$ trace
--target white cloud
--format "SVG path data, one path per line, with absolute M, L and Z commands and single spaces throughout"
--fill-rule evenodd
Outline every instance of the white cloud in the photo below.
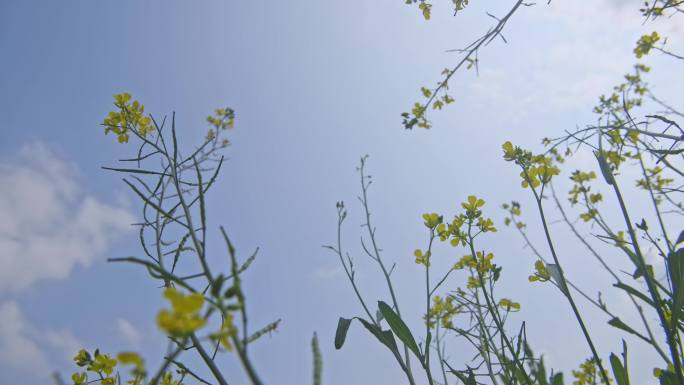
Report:
M 128 230 L 134 218 L 126 209 L 100 202 L 96 198 L 86 195 L 79 186 L 78 173 L 76 167 L 58 156 L 43 143 L 33 143 L 20 148 L 16 161 L 0 163 L 0 178 L 4 181 L 0 185 L 0 249 L 0 292 L 14 292 L 24 289 L 37 281 L 45 279 L 65 279 L 76 265 L 87 266 L 96 256 L 104 251 L 112 240 Z
M 118 331 L 121 335 L 127 342 L 131 348 L 138 349 L 141 345 L 142 337 L 142 333 L 131 323 L 127 320 L 121 318 L 116 320 L 116 327 Z
M 49 368 L 46 357 L 37 345 L 29 335 L 29 329 L 17 304 L 13 302 L 9 302 L 0 304 L 0 322 L 3 326 L 0 329 L 0 361 L 6 365 L 15 369 L 22 370 L 33 370 L 41 372 L 46 372 Z
M 328 281 L 335 281 L 339 279 L 344 275 L 342 266 L 337 265 L 331 266 L 323 266 L 319 267 L 314 270 L 313 275 L 314 279 Z
M 596 104 L 599 95 L 611 92 L 613 86 L 624 80 L 623 75 L 632 71 L 632 65 L 639 62 L 654 66 L 654 72 L 673 73 L 676 61 L 654 52 L 641 60 L 636 59 L 632 51 L 639 36 L 656 30 L 668 38 L 667 48 L 675 52 L 683 52 L 684 30 L 679 22 L 664 19 L 644 24 L 636 3 L 609 1 L 595 2 L 588 6 L 582 2 L 559 2 L 548 5 L 540 4 L 523 10 L 512 19 L 508 36 L 511 40 L 509 49 L 497 46 L 485 51 L 478 79 L 470 84 L 470 92 L 476 98 L 497 105 L 497 113 L 505 117 L 506 121 L 514 121 L 537 114 L 540 110 L 564 113 L 575 111 L 588 111 Z M 496 65 L 494 60 L 487 62 L 486 55 L 505 55 L 505 65 Z M 681 89 L 680 84 L 657 84 L 667 89 Z M 651 82 L 653 75 L 647 75 L 646 80 Z
M 34 326 L 26 319 L 16 302 L 9 301 L 0 304 L 0 355 L 0 361 L 5 367 L 39 376 L 47 377 L 54 368 L 64 366 L 70 359 L 83 345 L 68 331 L 45 330 Z

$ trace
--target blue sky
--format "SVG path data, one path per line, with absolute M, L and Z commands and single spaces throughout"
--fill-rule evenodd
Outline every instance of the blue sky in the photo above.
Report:
M 107 264 L 105 258 L 140 254 L 132 223 L 139 207 L 118 176 L 99 169 L 131 154 L 131 148 L 119 144 L 98 125 L 112 106 L 112 93 L 131 92 L 156 117 L 176 111 L 180 137 L 190 145 L 200 141 L 207 129 L 204 119 L 216 106 L 231 106 L 238 113 L 227 165 L 209 200 L 211 225 L 225 225 L 243 256 L 260 246 L 260 255 L 245 279 L 254 326 L 283 318 L 279 331 L 257 344 L 251 353 L 266 383 L 307 383 L 310 379 L 310 337 L 315 330 L 321 338 L 325 384 L 403 383 L 401 372 L 365 331 L 352 327 L 345 348 L 336 352 L 331 344 L 338 317 L 361 314 L 335 257 L 320 246 L 334 241 L 336 226 L 335 201 L 344 200 L 351 213 L 345 231 L 348 247 L 358 262 L 359 280 L 370 300 L 388 298 L 379 276 L 359 250 L 358 158 L 370 153 L 368 166 L 375 179 L 370 198 L 380 240 L 388 261 L 397 262 L 397 290 L 411 325 L 419 326 L 422 312 L 421 273 L 411 254 L 427 237 L 419 215 L 429 211 L 454 213 L 468 194 L 484 196 L 490 215 L 501 224 L 500 204 L 515 198 L 529 207 L 530 197 L 518 187 L 517 171 L 501 159 L 500 144 L 509 139 L 533 148 L 541 139 L 592 121 L 591 106 L 636 62 L 631 52 L 637 37 L 656 28 L 669 36 L 671 50 L 683 52 L 684 30 L 673 21 L 642 25 L 637 9 L 641 2 L 598 1 L 590 7 L 576 2 L 559 2 L 520 9 L 504 32 L 509 44 L 497 41 L 480 53 L 480 76 L 464 71 L 452 83 L 455 105 L 433 116 L 433 129 L 404 131 L 399 115 L 419 98 L 419 87 L 435 83 L 442 68 L 455 64 L 458 55 L 445 51 L 467 45 L 492 23 L 485 10 L 501 16 L 509 3 L 475 4 L 454 18 L 448 4 L 435 4 L 431 22 L 423 21 L 416 7 L 389 0 L 357 3 L 340 1 L 238 2 L 217 1 L 189 2 L 159 0 L 103 2 L 65 1 L 7 1 L 0 3 L 0 113 L 2 117 L 0 148 L 0 362 L 0 383 L 45 384 L 51 371 L 71 372 L 70 356 L 81 346 L 112 351 L 138 349 L 154 364 L 166 345 L 153 320 L 162 303 L 158 289 L 138 267 Z M 559 293 L 525 283 L 534 258 L 512 231 L 500 231 L 491 241 L 508 276 L 503 286 L 524 305 L 518 320 L 527 319 L 534 344 L 556 367 L 567 370 L 589 355 Z M 665 100 L 674 100 L 684 85 L 670 61 L 657 55 L 645 61 L 655 69 L 649 80 Z M 572 263 L 581 250 L 567 241 L 568 274 L 598 290 L 611 283 L 588 262 Z M 620 349 L 615 333 L 599 315 L 592 318 L 603 354 Z M 651 352 L 635 341 L 630 347 L 632 357 L 650 373 Z M 245 384 L 233 356 L 221 357 L 233 384 Z M 460 256 L 444 248 L 444 267 Z M 577 158 L 574 165 L 594 167 L 590 158 Z M 453 357 L 468 357 L 455 346 Z

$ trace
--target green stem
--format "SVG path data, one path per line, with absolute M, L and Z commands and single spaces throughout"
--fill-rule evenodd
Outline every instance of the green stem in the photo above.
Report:
M 610 382 L 607 376 L 607 373 L 603 367 L 600 357 L 582 318 L 569 290 L 566 290 L 568 286 L 564 276 L 563 270 L 555 250 L 548 227 L 541 199 L 539 195 L 525 172 L 525 176 L 534 195 L 537 206 L 541 219 L 546 239 L 554 261 L 558 269 L 560 278 L 562 291 L 568 300 L 576 319 L 588 344 L 601 373 L 601 376 L 605 384 L 609 384 Z
M 646 263 L 639 246 L 637 237 L 621 193 L 615 178 L 612 185 L 619 203 L 632 243 L 634 251 L 640 264 L 649 291 L 653 301 L 663 329 L 666 335 L 675 371 L 679 384 L 684 384 L 684 377 L 682 370 L 681 363 L 677 349 L 677 342 L 672 330 L 668 327 L 668 323 L 661 306 L 661 300 L 656 286 L 651 275 L 648 270 Z
M 195 348 L 220 385 L 229 385 L 225 379 L 220 371 L 215 364 L 215 363 L 206 351 L 197 337 L 196 337 L 194 333 L 190 335 L 191 341 L 192 341 Z

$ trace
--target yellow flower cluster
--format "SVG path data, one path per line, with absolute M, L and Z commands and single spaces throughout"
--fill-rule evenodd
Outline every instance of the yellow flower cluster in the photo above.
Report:
M 572 374 L 576 381 L 573 381 L 573 385 L 595 385 L 599 383 L 599 369 L 597 368 L 596 361 L 592 358 L 586 360 L 580 364 L 579 370 L 572 370 Z
M 117 360 L 113 358 L 106 354 L 97 354 L 94 361 L 90 364 L 89 370 L 98 372 L 102 372 L 108 375 L 112 373 L 114 368 L 117 364 Z
M 173 287 L 167 287 L 164 292 L 164 297 L 170 301 L 172 306 L 172 310 L 162 309 L 157 316 L 157 323 L 160 329 L 171 335 L 186 335 L 195 331 L 204 326 L 206 321 L 199 313 L 204 304 L 204 297 L 199 293 L 193 293 L 186 295 L 178 291 Z
M 112 132 L 116 134 L 119 143 L 127 143 L 129 139 L 129 131 L 133 130 L 144 137 L 154 130 L 149 117 L 144 116 L 144 106 L 136 100 L 131 102 L 131 95 L 127 92 L 114 95 L 115 100 L 114 104 L 119 111 L 110 111 L 103 121 L 105 128 L 105 134 Z
M 485 201 L 475 196 L 468 196 L 467 201 L 462 203 L 461 205 L 466 211 L 466 218 L 472 219 L 480 216 L 482 211 L 478 209 L 485 205 Z
M 522 179 L 521 186 L 524 188 L 530 187 L 535 188 L 550 182 L 552 178 L 560 173 L 560 169 L 554 165 L 554 158 L 543 155 L 533 155 L 530 151 L 524 150 L 517 146 L 514 146 L 509 140 L 502 145 L 505 161 L 513 161 L 522 167 L 520 175 Z M 558 155 L 556 151 L 555 157 L 558 159 Z
M 436 213 L 428 213 L 421 215 L 424 221 L 424 225 L 431 230 L 431 234 L 437 237 L 443 242 L 449 240 L 451 245 L 455 247 L 461 245 L 466 246 L 471 236 L 470 231 L 471 227 L 476 227 L 481 232 L 497 232 L 492 219 L 483 217 L 481 209 L 485 204 L 484 200 L 475 196 L 468 196 L 467 201 L 460 203 L 465 212 L 457 215 L 454 218 L 450 223 L 444 223 L 443 216 Z M 429 266 L 429 260 L 432 254 L 429 250 L 425 252 L 417 248 L 414 253 L 416 263 Z M 467 223 L 467 230 L 462 230 L 462 228 Z M 472 237 L 476 237 L 479 233 L 472 235 Z
M 474 269 L 480 274 L 484 274 L 494 269 L 495 266 L 492 262 L 494 255 L 491 253 L 483 254 L 485 253 L 477 250 L 475 259 L 472 255 L 466 255 L 461 258 L 453 267 L 454 270 L 461 270 L 467 267 Z
M 442 224 L 444 218 L 436 213 L 427 213 L 422 215 L 422 216 L 424 220 L 424 224 L 427 228 L 431 229 L 435 229 L 439 224 Z
M 223 322 L 220 329 L 216 333 L 212 333 L 209 337 L 213 340 L 218 341 L 225 350 L 230 351 L 233 349 L 233 345 L 230 339 L 237 334 L 237 330 L 233 324 L 234 318 L 231 313 L 227 313 L 224 317 Z
M 431 256 L 431 252 L 429 251 L 423 253 L 423 251 L 419 249 L 414 250 L 415 262 L 417 264 L 422 264 L 428 266 L 430 266 L 430 262 L 429 260 Z
M 633 52 L 637 58 L 641 58 L 646 55 L 648 55 L 650 51 L 660 39 L 660 37 L 658 33 L 654 31 L 649 35 L 642 35 L 638 41 L 636 46 Z
M 497 231 L 495 227 L 491 218 L 486 218 L 480 217 L 478 218 L 477 227 L 483 232 L 495 232 Z
M 499 302 L 499 306 L 507 311 L 512 312 L 516 312 L 520 310 L 520 304 L 512 301 L 512 300 L 506 298 L 502 298 Z
M 179 380 L 174 380 L 171 372 L 165 372 L 160 382 L 160 385 L 182 385 L 182 382 Z
M 452 317 L 460 312 L 460 307 L 454 305 L 454 299 L 451 295 L 444 299 L 439 296 L 435 296 L 433 299 L 433 305 L 430 309 L 428 314 L 425 318 L 429 328 L 434 328 L 437 322 L 441 322 L 442 327 L 447 328 L 453 328 Z
M 219 131 L 222 130 L 232 129 L 234 127 L 235 117 L 235 113 L 233 109 L 229 108 L 219 108 L 214 110 L 214 115 L 206 117 L 207 121 L 214 128 L 210 128 L 206 136 L 206 140 L 209 141 L 213 140 L 216 138 Z M 223 139 L 222 143 L 223 147 L 228 145 L 231 143 L 227 139 Z
M 450 238 L 451 238 L 450 242 L 452 246 L 456 247 L 461 244 L 465 246 L 467 239 L 467 234 L 461 231 L 461 228 L 464 224 L 467 218 L 461 214 L 456 216 L 451 223 L 446 224 L 442 223 L 437 226 L 436 231 L 441 241 L 445 241 Z
M 79 367 L 86 367 L 86 370 L 95 374 L 96 379 L 89 381 L 87 372 L 74 372 L 71 377 L 74 385 L 85 385 L 99 382 L 100 385 L 114 385 L 118 383 L 119 375 L 114 373 L 117 364 L 126 365 L 133 365 L 132 378 L 127 383 L 131 385 L 141 385 L 146 374 L 143 360 L 137 353 L 131 352 L 125 352 L 119 353 L 116 360 L 107 354 L 100 353 L 99 350 L 95 350 L 93 357 L 86 349 L 81 349 L 73 359 Z
M 654 167 L 645 169 L 646 177 L 638 180 L 636 182 L 637 187 L 647 191 L 652 190 L 657 193 L 663 192 L 663 190 L 674 182 L 674 179 L 663 176 L 663 168 L 659 166 Z M 656 194 L 655 199 L 658 205 L 662 200 L 662 194 Z
M 508 226 L 515 221 L 515 226 L 519 229 L 526 227 L 526 224 L 518 219 L 514 219 L 521 216 L 521 208 L 519 203 L 515 201 L 512 201 L 511 204 L 506 203 L 502 205 L 503 210 L 507 210 L 510 215 L 504 219 L 504 225 Z
M 482 287 L 481 281 L 477 278 L 473 276 L 469 276 L 467 280 L 467 288 L 471 289 L 475 289 L 481 287 Z

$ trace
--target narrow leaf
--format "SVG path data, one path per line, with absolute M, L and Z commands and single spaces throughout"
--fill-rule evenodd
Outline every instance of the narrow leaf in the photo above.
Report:
M 617 356 L 612 352 L 610 356 L 610 361 L 613 371 L 614 377 L 618 385 L 629 385 L 629 380 L 628 375 L 625 369 Z
M 421 362 L 424 361 L 417 344 L 410 330 L 400 317 L 394 312 L 392 308 L 383 301 L 378 301 L 378 307 L 380 311 L 394 333 L 416 356 Z
M 626 324 L 621 320 L 617 317 L 615 317 L 608 321 L 608 324 L 616 328 L 620 329 L 636 336 L 640 338 L 645 341 L 650 343 L 650 340 Z
M 382 330 L 377 326 L 361 318 L 356 317 L 364 326 L 368 330 L 382 343 L 386 346 L 393 352 L 396 354 L 399 354 L 396 342 L 393 334 L 391 330 Z
M 624 290 L 628 293 L 637 297 L 646 303 L 653 307 L 654 307 L 654 305 L 651 299 L 649 298 L 644 294 L 640 292 L 636 289 L 630 286 L 623 283 L 618 283 L 613 285 L 615 287 L 620 288 Z
M 348 319 L 340 317 L 337 328 L 335 338 L 334 344 L 336 349 L 341 349 L 345 341 L 348 330 L 351 323 L 352 319 Z

